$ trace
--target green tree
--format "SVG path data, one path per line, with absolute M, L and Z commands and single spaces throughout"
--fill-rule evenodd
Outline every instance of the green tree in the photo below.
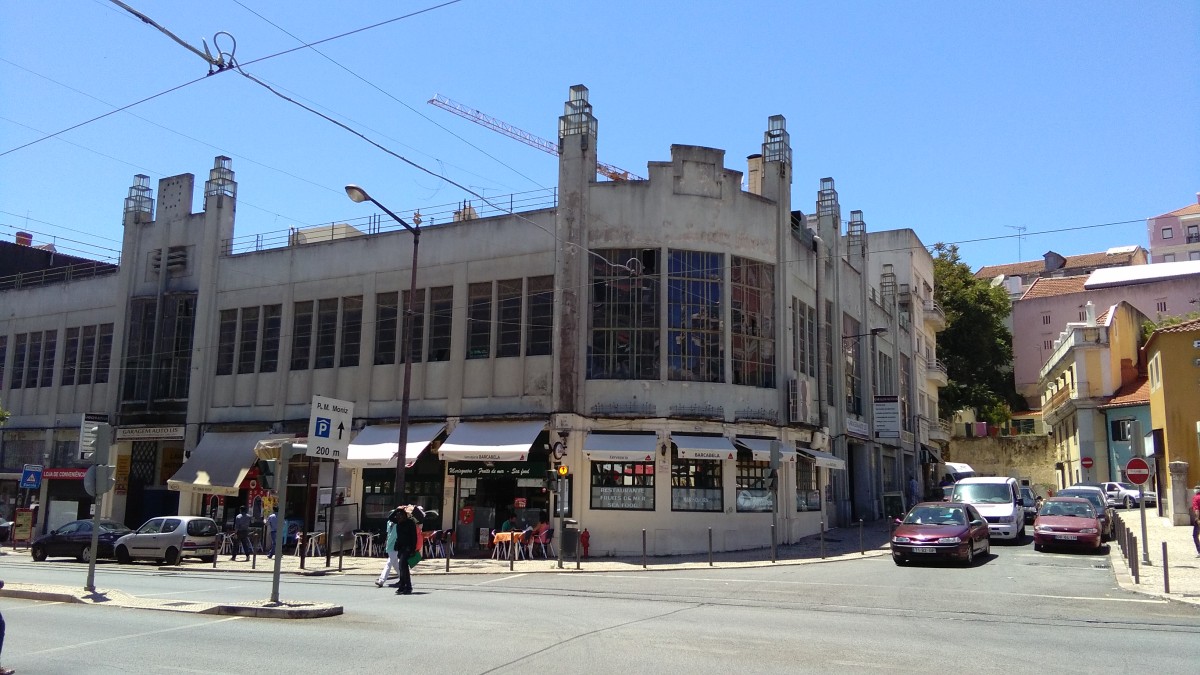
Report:
M 6 423 L 9 418 L 10 414 L 7 410 L 3 408 L 2 401 L 0 401 L 0 426 L 2 426 Z
M 1012 334 L 1003 321 L 1011 313 L 1011 304 L 1003 288 L 975 278 L 969 266 L 961 261 L 956 245 L 934 244 L 934 266 L 935 298 L 946 315 L 946 329 L 937 335 L 937 354 L 947 368 L 948 384 L 939 391 L 939 417 L 948 419 L 961 409 L 973 409 L 978 418 L 997 425 L 1008 421 L 1014 407 L 1024 408 L 1023 400 L 1016 393 L 1012 375 Z

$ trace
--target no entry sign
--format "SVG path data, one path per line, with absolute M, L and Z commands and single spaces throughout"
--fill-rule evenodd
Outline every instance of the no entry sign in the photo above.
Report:
M 1093 466 L 1094 462 L 1093 458 L 1089 457 L 1081 457 L 1081 463 L 1082 467 L 1086 468 L 1090 468 Z
M 1148 463 L 1142 458 L 1135 457 L 1130 459 L 1125 468 L 1127 479 L 1131 482 L 1139 485 L 1144 483 L 1149 479 L 1150 472 Z

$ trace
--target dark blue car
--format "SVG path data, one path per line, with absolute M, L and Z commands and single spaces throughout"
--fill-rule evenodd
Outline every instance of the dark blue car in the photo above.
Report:
M 50 557 L 73 557 L 82 562 L 91 561 L 92 519 L 68 522 L 51 532 L 36 539 L 31 546 L 31 554 L 34 561 L 43 561 Z M 120 537 L 131 532 L 130 528 L 119 522 L 108 520 L 100 520 L 97 546 L 98 552 L 97 559 L 114 557 L 114 542 Z

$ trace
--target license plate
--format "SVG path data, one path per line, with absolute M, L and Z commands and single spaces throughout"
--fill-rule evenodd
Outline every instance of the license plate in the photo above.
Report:
M 204 556 L 211 555 L 214 551 L 211 549 L 197 549 L 195 552 L 196 555 Z
M 1060 534 L 1055 537 L 1060 540 L 1076 540 L 1078 539 L 1077 535 L 1069 534 Z
M 936 553 L 937 549 L 933 547 L 916 547 L 912 549 L 914 553 L 930 553 L 928 554 Z

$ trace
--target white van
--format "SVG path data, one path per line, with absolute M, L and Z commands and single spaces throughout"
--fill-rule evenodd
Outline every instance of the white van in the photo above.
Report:
M 975 471 L 968 463 L 945 462 L 938 465 L 937 470 L 937 480 L 944 482 L 948 476 L 950 483 L 955 483 L 965 478 L 974 477 L 978 474 Z
M 1019 485 L 1015 478 L 1007 477 L 967 477 L 956 482 L 949 501 L 972 504 L 988 522 L 990 537 L 995 538 L 1022 541 L 1025 535 L 1024 511 L 1022 505 Z

